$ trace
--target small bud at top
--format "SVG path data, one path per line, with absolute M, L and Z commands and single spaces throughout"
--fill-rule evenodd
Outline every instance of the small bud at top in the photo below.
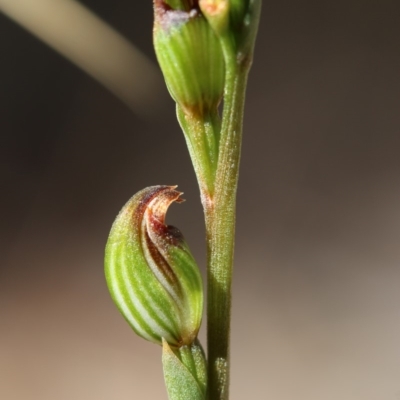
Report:
M 200 8 L 204 16 L 205 16 L 212 27 L 217 34 L 222 34 L 228 28 L 229 22 L 229 0 L 200 0 L 199 3 Z
M 219 41 L 211 27 L 198 8 L 198 1 L 168 1 L 168 5 L 163 1 L 155 0 L 154 5 L 155 16 L 154 31 L 154 45 L 157 57 L 167 85 L 171 95 L 178 104 L 186 113 L 199 115 L 216 110 L 222 98 L 224 85 L 224 61 Z
M 137 334 L 148 340 L 161 344 L 163 338 L 173 347 L 191 344 L 195 339 L 201 323 L 203 301 L 202 280 L 197 266 L 179 230 L 171 226 L 165 225 L 165 215 L 170 204 L 175 201 L 181 202 L 180 193 L 170 186 L 155 186 L 143 190 L 131 198 L 121 211 L 114 223 L 106 247 L 105 268 L 107 284 L 114 301 L 125 318 Z

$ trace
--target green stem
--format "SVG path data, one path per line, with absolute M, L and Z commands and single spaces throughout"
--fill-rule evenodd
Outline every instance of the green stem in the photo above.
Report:
M 208 258 L 208 370 L 209 400 L 228 400 L 229 374 L 229 354 L 231 295 L 232 272 L 234 248 L 236 196 L 241 148 L 243 113 L 245 92 L 248 72 L 248 68 L 233 64 L 231 74 L 227 73 L 228 82 L 226 87 L 223 125 L 222 125 L 219 157 L 213 194 L 205 204 L 205 212 Z
M 214 184 L 214 191 L 207 201 L 203 201 L 205 213 L 208 259 L 207 271 L 208 291 L 207 314 L 208 324 L 207 329 L 208 343 L 208 400 L 229 400 L 229 383 L 230 361 L 229 356 L 231 305 L 231 294 L 236 212 L 236 197 L 241 150 L 243 118 L 245 94 L 248 74 L 251 66 L 256 35 L 258 28 L 261 6 L 261 0 L 250 0 L 248 19 L 246 27 L 248 31 L 245 40 L 238 45 L 228 33 L 220 35 L 220 41 L 224 56 L 226 72 L 225 78 L 224 107 L 220 137 L 218 161 Z
M 217 120 L 217 116 L 210 115 L 200 117 L 195 115 L 190 115 L 186 113 L 177 104 L 177 117 L 184 134 L 199 185 L 202 197 L 206 196 L 213 191 L 217 159 L 217 145 L 213 136 L 214 125 L 210 124 Z

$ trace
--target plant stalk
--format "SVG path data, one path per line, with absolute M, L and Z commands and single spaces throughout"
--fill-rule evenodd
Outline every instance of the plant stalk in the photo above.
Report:
M 207 331 L 208 339 L 208 400 L 227 400 L 229 395 L 229 354 L 232 274 L 234 247 L 236 199 L 242 136 L 242 128 L 245 92 L 249 67 L 244 64 L 238 64 L 234 59 L 227 71 L 227 77 L 223 120 L 222 124 L 219 156 L 213 193 L 209 196 L 202 196 L 205 214 L 206 228 L 207 252 L 208 307 L 207 311 L 208 325 Z

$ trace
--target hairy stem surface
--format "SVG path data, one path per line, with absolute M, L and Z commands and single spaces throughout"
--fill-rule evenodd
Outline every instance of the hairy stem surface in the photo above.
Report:
M 208 258 L 208 326 L 207 330 L 208 340 L 208 360 L 209 400 L 227 400 L 229 384 L 229 349 L 231 305 L 231 292 L 235 226 L 236 196 L 241 148 L 243 111 L 248 68 L 233 61 L 226 76 L 229 80 L 226 87 L 223 123 L 221 131 L 220 151 L 215 181 L 214 191 L 211 196 L 207 197 L 204 205 L 205 211 Z

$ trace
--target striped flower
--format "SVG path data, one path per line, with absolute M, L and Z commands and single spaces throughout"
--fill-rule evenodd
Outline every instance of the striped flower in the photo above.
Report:
M 191 344 L 196 338 L 201 322 L 203 303 L 203 293 L 202 282 L 198 267 L 186 244 L 182 235 L 177 228 L 165 224 L 165 216 L 168 208 L 174 201 L 181 202 L 181 193 L 170 186 L 153 186 L 139 192 L 131 198 L 118 215 L 112 227 L 106 247 L 105 262 L 105 271 L 108 287 L 112 297 L 123 316 L 137 334 L 147 340 L 161 344 L 163 337 L 171 346 L 178 347 Z

